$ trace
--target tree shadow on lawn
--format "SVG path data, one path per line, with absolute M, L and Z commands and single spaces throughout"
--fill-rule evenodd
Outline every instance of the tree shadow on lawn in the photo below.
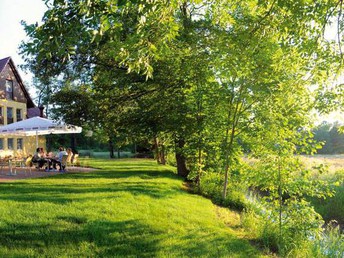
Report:
M 89 201 L 107 198 L 111 199 L 114 198 L 119 197 L 125 192 L 129 193 L 134 196 L 148 196 L 152 198 L 168 198 L 183 191 L 177 187 L 167 188 L 162 186 L 162 183 L 154 183 L 154 182 L 142 184 L 138 182 L 119 182 L 99 187 L 95 186 L 79 185 L 69 186 L 71 185 L 55 185 L 33 184 L 2 184 L 0 188 L 0 200 L 7 200 L 23 202 L 35 202 L 39 201 L 56 203 L 61 204 L 73 201 Z
M 74 178 L 86 179 L 90 178 L 95 179 L 99 178 L 108 179 L 120 179 L 125 178 L 138 177 L 142 179 L 149 179 L 162 178 L 177 179 L 181 180 L 181 177 L 175 174 L 172 170 L 168 169 L 152 170 L 153 169 L 148 170 L 138 169 L 130 168 L 132 169 L 124 168 L 120 169 L 116 168 L 117 169 L 101 169 L 96 172 L 86 173 L 77 173 L 65 174 L 66 177 L 70 176 Z
M 129 256 L 139 255 L 142 253 L 149 255 L 155 254 L 157 247 L 157 239 L 153 236 L 159 234 L 159 231 L 151 228 L 135 220 L 131 220 L 116 222 L 97 220 L 88 222 L 79 218 L 67 216 L 53 218 L 51 224 L 40 224 L 30 225 L 19 223 L 1 224 L 5 226 L 0 227 L 0 246 L 15 250 L 19 250 L 34 249 L 37 255 L 43 256 L 48 255 L 59 250 L 60 254 L 54 253 L 55 257 L 61 255 L 66 256 L 76 254 L 81 256 L 88 255 L 100 257 L 111 257 L 108 255 Z M 87 245 L 89 247 L 84 250 L 80 247 Z M 153 237 L 144 237 L 148 234 Z
M 97 220 L 89 221 L 85 218 L 61 215 L 51 219 L 51 224 L 39 224 L 31 225 L 18 222 L 9 224 L 2 223 L 0 229 L 0 246 L 17 251 L 31 249 L 35 250 L 36 254 L 41 256 L 50 255 L 53 251 L 56 258 L 60 255 L 67 256 L 72 255 L 95 257 L 121 257 L 125 256 L 142 257 L 170 256 L 175 257 L 179 256 L 204 257 L 220 257 L 230 254 L 235 255 L 247 255 L 242 257 L 256 257 L 257 251 L 245 241 L 236 238 L 226 234 L 217 234 L 217 231 L 205 233 L 200 229 L 198 232 L 190 231 L 183 235 L 167 233 L 159 229 L 154 228 L 137 220 L 128 220 L 116 222 L 104 220 Z M 56 253 L 56 249 L 60 251 L 60 254 Z M 87 246 L 87 248 L 80 248 L 83 246 Z
M 134 196 L 143 195 L 153 198 L 167 198 L 173 195 L 183 192 L 182 188 L 177 184 L 173 185 L 169 185 L 165 182 L 154 180 L 167 178 L 181 180 L 171 172 L 165 171 L 162 172 L 133 170 L 128 172 L 112 172 L 78 173 L 58 175 L 48 178 L 33 179 L 29 181 L 19 181 L 0 184 L 0 200 L 7 200 L 27 202 L 39 201 L 43 201 L 55 203 L 64 203 L 74 201 L 94 200 L 108 198 L 115 198 L 124 192 L 130 193 Z M 133 179 L 133 177 L 138 177 L 138 180 Z
M 245 257 L 254 257 L 256 251 L 244 241 L 233 238 L 227 234 L 219 234 L 213 229 L 209 231 L 201 228 L 196 232 L 186 230 L 182 236 L 173 231 L 169 233 L 145 224 L 140 220 L 129 220 L 117 222 L 105 220 L 89 220 L 84 213 L 80 216 L 60 215 L 52 215 L 49 224 L 38 221 L 27 224 L 20 222 L 0 222 L 0 245 L 14 252 L 26 249 L 32 249 L 40 256 L 74 256 L 95 257 L 132 256 L 136 257 L 173 256 L 209 256 L 208 252 L 212 251 L 212 256 L 222 256 L 229 253 L 234 255 L 243 253 L 251 255 Z M 117 197 L 121 198 L 123 192 L 133 195 L 148 196 L 152 198 L 168 198 L 185 192 L 178 182 L 170 184 L 162 180 L 156 181 L 154 179 L 175 179 L 182 180 L 170 171 L 145 171 L 133 169 L 129 171 L 102 171 L 91 173 L 78 173 L 59 175 L 53 178 L 44 178 L 0 184 L 0 200 L 9 200 L 23 202 L 50 202 L 60 204 L 76 201 L 95 201 L 106 198 L 113 199 Z M 137 177 L 145 180 L 138 180 L 133 177 Z M 60 250 L 60 254 L 54 252 Z M 0 248 L 0 257 L 2 252 Z

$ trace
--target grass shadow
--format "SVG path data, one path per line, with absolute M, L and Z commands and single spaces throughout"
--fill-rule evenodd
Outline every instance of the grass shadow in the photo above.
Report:
M 58 203 L 64 203 L 74 201 L 79 201 L 97 199 L 101 194 L 101 198 L 115 198 L 119 193 L 126 192 L 134 196 L 143 195 L 153 198 L 166 198 L 182 191 L 181 187 L 177 184 L 166 186 L 166 179 L 182 180 L 169 169 L 161 169 L 157 171 L 147 170 L 139 170 L 133 165 L 131 169 L 123 168 L 117 168 L 113 170 L 100 170 L 92 172 L 84 173 L 57 174 L 46 178 L 36 178 L 28 180 L 23 180 L 12 182 L 5 182 L 0 185 L 0 200 L 9 200 L 23 202 L 30 202 L 34 201 Z
M 65 255 L 65 250 L 69 255 L 81 257 L 156 257 L 162 256 L 168 257 L 172 254 L 182 257 L 223 257 L 229 253 L 235 257 L 259 257 L 255 249 L 248 242 L 229 236 L 223 232 L 210 232 L 204 231 L 203 233 L 191 231 L 186 232 L 182 235 L 169 234 L 163 231 L 138 220 L 125 220 L 116 222 L 107 220 L 89 220 L 85 217 L 81 216 L 62 215 L 51 218 L 51 222 L 32 225 L 18 222 L 14 223 L 2 223 L 0 229 L 0 247 L 7 249 L 12 249 L 16 247 L 16 251 L 34 249 L 36 253 L 50 257 L 57 257 Z M 162 251 L 160 243 L 168 241 L 174 244 L 165 245 Z M 0 257 L 2 253 L 0 250 Z
M 103 220 L 88 221 L 84 218 L 80 218 L 67 216 L 62 216 L 57 218 L 50 224 L 28 225 L 20 222 L 7 224 L 0 227 L 1 236 L 0 241 L 0 247 L 11 249 L 16 246 L 18 251 L 30 248 L 34 248 L 36 253 L 40 253 L 44 256 L 52 255 L 51 250 L 58 250 L 62 253 L 54 253 L 52 257 L 58 257 L 64 254 L 64 250 L 67 249 L 69 254 L 74 251 L 80 257 L 86 255 L 90 255 L 99 257 L 128 256 L 139 256 L 144 253 L 146 257 L 153 256 L 157 249 L 157 239 L 151 237 L 147 238 L 143 236 L 148 232 L 154 236 L 160 233 L 156 230 L 135 220 L 130 220 L 114 222 Z
M 99 171 L 88 173 L 76 173 L 57 175 L 53 177 L 27 180 L 0 184 L 0 202 L 10 210 L 2 209 L 4 215 L 0 221 L 0 257 L 158 257 L 228 257 L 230 253 L 235 257 L 256 257 L 256 250 L 246 241 L 239 240 L 229 232 L 218 225 L 217 221 L 198 219 L 212 213 L 212 205 L 206 209 L 204 205 L 211 205 L 190 197 L 182 187 L 182 179 L 176 176 L 170 169 L 152 165 L 152 161 L 144 167 L 129 163 L 127 167 L 105 167 Z

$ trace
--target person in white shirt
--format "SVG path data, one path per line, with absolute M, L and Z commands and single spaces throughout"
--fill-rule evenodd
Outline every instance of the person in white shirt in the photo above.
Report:
M 62 164 L 62 162 L 63 156 L 68 155 L 68 154 L 63 147 L 59 147 L 58 157 L 58 161 L 59 161 L 61 165 L 60 167 L 60 171 L 65 170 L 65 165 Z

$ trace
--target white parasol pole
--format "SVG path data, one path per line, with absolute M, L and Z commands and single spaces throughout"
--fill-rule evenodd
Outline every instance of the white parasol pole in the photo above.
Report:
M 38 131 L 36 129 L 36 150 L 38 147 Z

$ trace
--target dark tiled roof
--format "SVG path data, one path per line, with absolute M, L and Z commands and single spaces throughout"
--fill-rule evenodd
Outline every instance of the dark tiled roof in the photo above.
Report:
M 1 59 L 0 62 L 0 74 L 2 71 L 3 70 L 10 59 L 10 57 L 6 57 L 8 58 Z
M 31 118 L 33 117 L 40 116 L 41 114 L 40 109 L 38 107 L 34 107 L 32 108 L 28 108 L 27 111 L 27 118 Z

